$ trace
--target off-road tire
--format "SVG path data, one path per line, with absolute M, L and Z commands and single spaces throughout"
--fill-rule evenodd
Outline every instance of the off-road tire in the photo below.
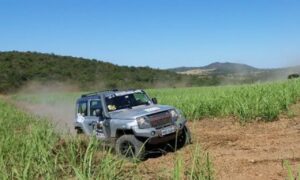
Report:
M 84 133 L 82 129 L 78 127 L 76 129 L 75 127 L 76 134 L 79 135 L 83 134 Z
M 176 139 L 172 141 L 174 142 L 172 143 L 174 146 L 175 150 L 179 149 L 185 146 L 185 145 L 190 144 L 192 143 L 190 130 L 189 130 L 187 126 L 184 126 L 180 135 L 178 135 Z
M 139 160 L 144 160 L 145 156 L 145 147 L 143 142 L 139 140 L 133 135 L 123 135 L 117 139 L 115 147 L 116 153 L 122 156 L 127 158 L 131 158 Z

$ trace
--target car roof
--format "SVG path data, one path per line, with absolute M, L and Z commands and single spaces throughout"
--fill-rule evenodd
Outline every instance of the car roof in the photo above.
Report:
M 80 98 L 76 101 L 79 102 L 86 101 L 92 99 L 100 99 L 102 94 L 103 95 L 106 97 L 113 95 L 118 96 L 129 94 L 136 92 L 142 92 L 144 91 L 140 89 L 136 89 L 120 90 L 115 89 L 111 90 L 108 90 L 96 92 L 86 94 L 82 94 Z

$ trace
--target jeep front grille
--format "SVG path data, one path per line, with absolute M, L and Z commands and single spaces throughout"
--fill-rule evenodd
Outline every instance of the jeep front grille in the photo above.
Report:
M 148 115 L 148 117 L 150 121 L 150 125 L 153 127 L 157 128 L 164 127 L 164 126 L 172 124 L 172 120 L 171 115 L 169 111 L 163 111 L 165 112 L 155 113 L 157 114 Z

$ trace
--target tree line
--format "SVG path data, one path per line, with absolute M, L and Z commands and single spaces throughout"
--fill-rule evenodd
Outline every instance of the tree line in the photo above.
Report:
M 219 83 L 217 79 L 212 77 L 204 78 L 200 78 L 196 76 L 186 75 L 181 75 L 173 72 L 145 67 L 119 66 L 114 64 L 93 59 L 87 59 L 79 57 L 63 56 L 58 55 L 33 52 L 25 52 L 12 51 L 8 52 L 0 52 L 0 93 L 11 92 L 16 90 L 27 83 L 32 81 L 45 82 L 53 81 L 73 83 L 83 90 L 92 90 L 106 88 L 142 88 L 165 87 L 199 86 L 215 85 Z

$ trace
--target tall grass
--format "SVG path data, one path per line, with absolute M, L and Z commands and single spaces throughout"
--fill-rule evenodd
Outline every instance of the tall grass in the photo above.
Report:
M 212 164 L 210 158 L 209 154 L 207 152 L 206 154 L 201 151 L 199 145 L 197 145 L 194 150 L 193 152 L 192 163 L 189 170 L 188 169 L 188 173 L 187 173 L 190 180 L 197 179 L 206 179 L 210 180 L 214 179 L 214 172 Z
M 252 85 L 230 86 L 207 87 L 191 88 L 165 89 L 151 89 L 147 90 L 151 97 L 158 97 L 159 103 L 174 106 L 182 110 L 182 111 L 188 119 L 199 119 L 207 117 L 212 117 L 233 116 L 237 117 L 242 121 L 248 121 L 257 119 L 267 121 L 275 120 L 281 112 L 288 112 L 290 105 L 296 103 L 300 98 L 300 80 L 290 80 L 288 81 Z M 59 93 L 37 94 L 21 94 L 13 96 L 15 100 L 39 104 L 41 103 L 53 105 L 60 103 L 70 103 L 72 106 L 81 93 Z
M 159 89 L 147 90 L 152 97 L 157 97 L 162 104 L 169 104 L 181 109 L 188 119 L 197 119 L 207 117 L 234 116 L 237 117 L 242 121 L 246 121 L 258 119 L 266 121 L 271 121 L 277 118 L 281 112 L 288 111 L 290 105 L 296 103 L 300 98 L 300 79 L 280 82 L 254 85 L 230 86 L 208 87 L 193 88 L 173 89 Z
M 17 109 L 13 106 L 4 102 L 0 98 L 0 179 L 90 179 L 141 179 L 142 175 L 138 168 L 139 163 L 131 162 L 116 155 L 109 150 L 104 150 L 99 141 L 94 138 L 83 137 L 61 136 L 55 133 L 51 124 L 45 119 L 29 115 Z M 197 169 L 208 166 L 206 164 L 211 162 L 205 162 L 202 164 L 192 164 L 196 167 L 187 166 L 191 169 Z M 184 162 L 180 162 L 179 166 L 184 167 Z M 202 153 L 199 149 L 197 153 Z
M 1 101 L 0 102 L 0 169 L 0 179 L 37 179 L 41 178 L 50 179 L 70 178 L 75 177 L 79 179 L 121 179 L 130 174 L 124 165 L 124 160 L 116 157 L 108 151 L 103 151 L 98 141 L 94 139 L 84 139 L 68 137 L 62 138 L 58 135 L 54 133 L 52 126 L 45 120 L 30 116 Z M 122 173 L 126 171 L 128 173 Z
M 288 178 L 286 179 L 291 180 L 296 180 L 300 179 L 300 166 L 298 166 L 298 172 L 294 173 L 291 166 L 289 161 L 285 160 L 283 163 L 284 167 L 287 171 L 287 176 Z
M 173 179 L 178 180 L 184 179 L 195 180 L 200 180 L 204 179 L 209 180 L 213 180 L 214 178 L 214 172 L 212 164 L 208 153 L 204 153 L 200 150 L 200 146 L 196 145 L 192 153 L 191 161 L 189 165 L 190 166 L 184 166 L 183 159 L 181 155 L 179 155 L 175 157 L 173 174 Z

